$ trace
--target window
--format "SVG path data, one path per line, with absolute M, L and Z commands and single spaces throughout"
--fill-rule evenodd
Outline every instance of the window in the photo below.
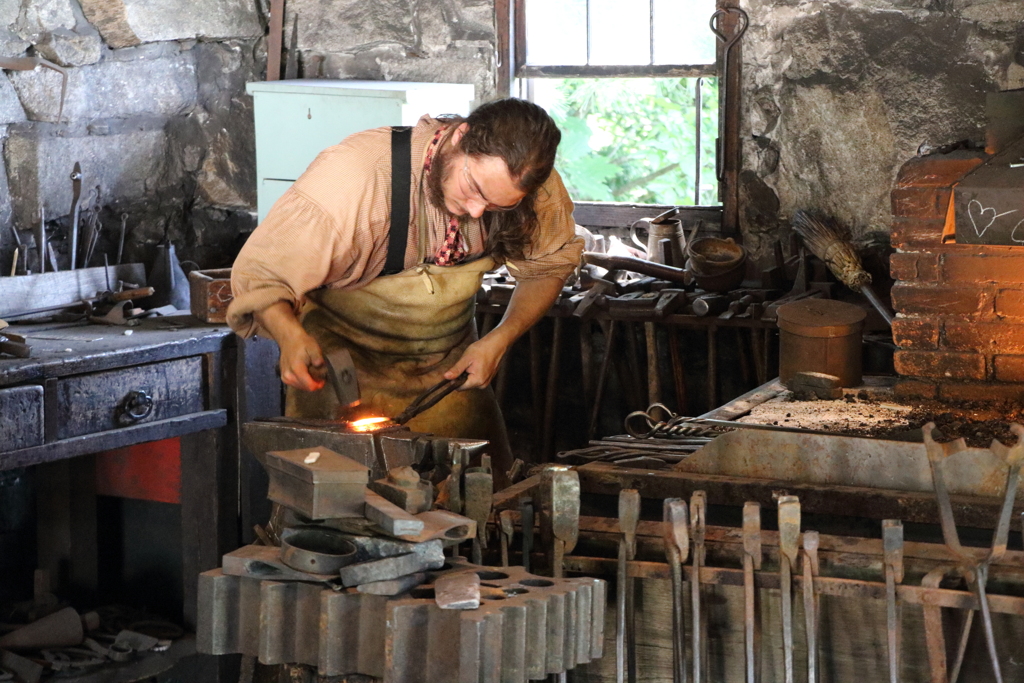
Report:
M 719 136 L 718 45 L 708 23 L 716 8 L 716 0 L 497 0 L 496 9 L 499 26 L 508 29 L 499 35 L 499 90 L 536 101 L 550 111 L 564 131 L 558 167 L 576 200 L 675 205 L 716 205 L 720 194 L 716 171 L 716 140 Z M 738 63 L 735 47 L 730 62 Z

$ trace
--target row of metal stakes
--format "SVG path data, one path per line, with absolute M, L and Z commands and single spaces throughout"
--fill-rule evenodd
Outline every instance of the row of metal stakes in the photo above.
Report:
M 700 683 L 703 678 L 703 639 L 700 572 L 705 560 L 706 495 L 704 491 L 694 491 L 688 504 L 681 498 L 665 498 L 663 509 L 663 538 L 672 581 L 673 679 L 674 683 L 686 683 L 692 670 L 692 683 Z M 812 683 L 818 680 L 818 625 L 819 605 L 814 580 L 819 574 L 818 550 L 819 534 L 815 531 L 801 531 L 800 500 L 794 496 L 781 496 L 778 500 L 778 512 L 782 630 L 785 683 L 794 682 L 793 591 L 792 576 L 802 559 L 803 597 L 807 643 L 807 680 Z M 616 683 L 637 682 L 636 641 L 632 581 L 628 574 L 628 564 L 636 555 L 636 532 L 640 514 L 640 495 L 635 489 L 624 489 L 619 496 L 619 524 L 622 537 L 619 544 L 617 582 Z M 745 670 L 747 683 L 757 683 L 756 640 L 757 608 L 754 574 L 762 566 L 761 529 L 761 505 L 749 501 L 743 507 L 743 532 Z M 899 676 L 899 615 L 895 588 L 903 579 L 903 528 L 900 520 L 884 520 L 883 538 L 887 609 L 887 635 L 890 681 L 895 683 Z M 689 560 L 692 564 L 690 587 L 691 615 L 691 662 L 687 662 L 686 629 L 683 607 L 684 594 L 683 565 Z

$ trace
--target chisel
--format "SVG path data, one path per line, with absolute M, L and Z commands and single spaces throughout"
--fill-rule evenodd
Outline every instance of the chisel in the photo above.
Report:
M 692 494 L 690 502 L 690 513 L 691 535 L 693 546 L 693 552 L 691 586 L 692 607 L 691 611 L 692 623 L 692 643 L 693 683 L 700 683 L 702 676 L 702 639 L 700 587 L 700 569 L 703 562 L 706 519 L 706 492 L 698 490 Z
M 636 547 L 636 531 L 639 520 L 640 504 L 640 495 L 636 489 L 624 489 L 620 491 L 618 507 L 620 531 L 622 535 L 619 545 L 617 575 L 616 682 L 624 683 L 628 667 L 630 683 L 634 683 L 636 679 L 635 658 L 632 617 L 633 617 L 632 582 L 628 576 L 628 561 L 634 558 Z
M 885 570 L 887 627 L 887 639 L 890 683 L 897 683 L 899 679 L 900 658 L 899 653 L 900 620 L 896 598 L 896 586 L 903 581 L 903 529 L 901 520 L 886 519 L 882 521 L 883 539 L 883 555 Z
M 761 533 L 761 511 L 760 504 L 755 502 L 746 502 L 743 509 L 744 591 L 745 646 L 746 664 L 746 683 L 756 683 L 755 627 L 756 621 L 756 595 L 754 581 L 754 571 L 760 569 L 762 562 Z
M 689 526 L 686 502 L 679 498 L 666 498 L 663 505 L 663 537 L 667 559 L 670 566 L 672 587 L 673 645 L 673 683 L 686 683 L 687 676 L 685 654 L 685 622 L 682 603 L 683 595 L 682 565 L 689 557 Z
M 818 623 L 818 612 L 817 597 L 815 592 L 814 579 L 819 573 L 818 557 L 819 535 L 817 531 L 805 531 L 803 535 L 803 596 L 807 645 L 808 683 L 816 683 L 818 676 L 818 651 L 817 647 Z
M 783 627 L 784 683 L 794 683 L 792 597 L 792 572 L 798 558 L 800 535 L 800 502 L 796 496 L 781 496 L 778 501 L 778 518 L 780 553 L 781 608 Z

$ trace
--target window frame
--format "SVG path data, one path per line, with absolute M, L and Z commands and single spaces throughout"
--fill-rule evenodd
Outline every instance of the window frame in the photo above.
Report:
M 526 63 L 526 0 L 495 0 L 495 17 L 497 29 L 496 88 L 498 96 L 512 96 L 515 79 L 554 78 L 615 78 L 630 77 L 645 78 L 658 77 L 681 78 L 715 77 L 721 83 L 725 73 L 730 77 L 726 85 L 726 101 L 719 101 L 718 133 L 719 147 L 716 155 L 718 162 L 723 165 L 719 191 L 721 207 L 683 207 L 683 211 L 697 210 L 706 217 L 709 211 L 720 211 L 720 231 L 724 234 L 738 234 L 738 180 L 740 164 L 740 143 L 739 138 L 742 41 L 737 41 L 730 50 L 728 71 L 723 63 L 724 43 L 717 39 L 715 64 L 685 65 L 530 65 Z M 735 13 L 720 14 L 720 28 L 729 36 L 737 29 Z M 633 207 L 649 207 L 633 204 L 599 203 L 613 210 L 621 206 L 625 216 L 633 211 Z M 739 6 L 725 0 L 716 0 L 716 10 Z

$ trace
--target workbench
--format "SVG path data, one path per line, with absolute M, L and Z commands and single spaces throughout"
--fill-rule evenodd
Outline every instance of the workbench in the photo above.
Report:
M 255 506 L 249 504 L 250 482 L 263 473 L 237 437 L 242 422 L 281 414 L 281 384 L 274 371 L 278 347 L 267 339 L 240 340 L 226 326 L 206 325 L 189 316 L 150 318 L 133 327 L 97 325 L 13 325 L 7 331 L 25 336 L 31 347 L 31 358 L 0 357 L 0 470 L 35 466 L 42 475 L 38 479 L 38 567 L 50 570 L 58 594 L 68 584 L 87 589 L 96 585 L 97 561 L 96 487 L 91 453 L 180 436 L 184 618 L 187 626 L 194 627 L 196 611 L 196 582 L 199 572 L 219 566 L 221 555 L 239 546 L 243 528 L 252 529 Z

